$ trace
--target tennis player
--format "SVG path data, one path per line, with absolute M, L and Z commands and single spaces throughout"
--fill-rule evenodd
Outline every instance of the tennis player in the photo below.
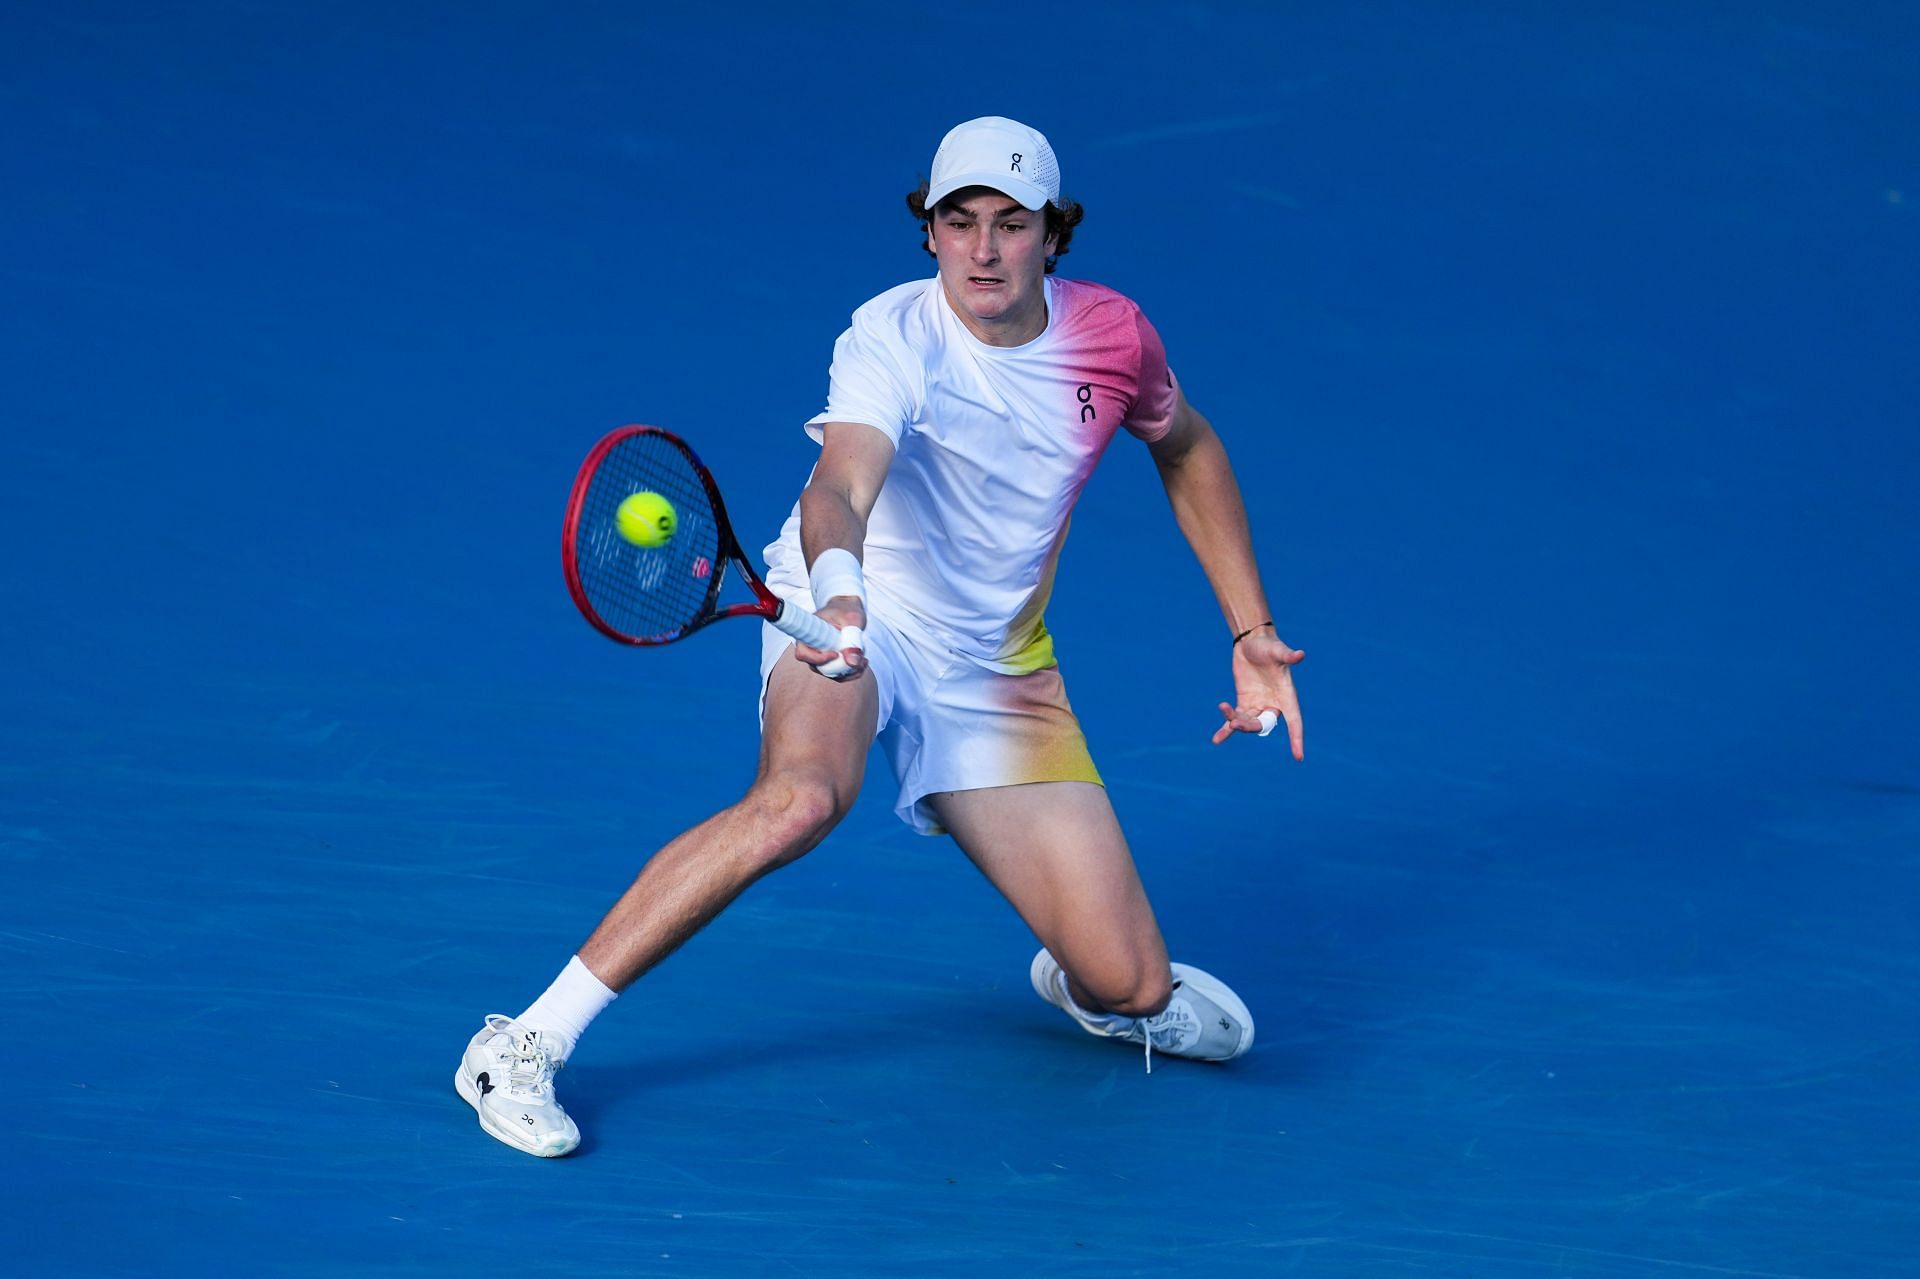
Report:
M 595 1015 L 761 877 L 813 849 L 851 809 L 876 740 L 894 775 L 897 814 L 918 832 L 949 834 L 1032 928 L 1042 947 L 1029 966 L 1034 990 L 1089 1032 L 1166 1054 L 1222 1062 L 1247 1052 L 1255 1030 L 1246 1006 L 1222 980 L 1170 959 L 1130 853 L 1067 698 L 1042 614 L 1075 501 L 1110 441 L 1121 431 L 1145 444 L 1224 613 L 1235 693 L 1212 740 L 1266 732 L 1284 719 L 1294 758 L 1303 758 L 1302 722 L 1290 670 L 1303 657 L 1275 634 L 1234 472 L 1214 428 L 1187 402 L 1154 328 L 1131 300 L 1103 286 L 1053 277 L 1082 211 L 1062 196 L 1054 151 L 1038 130 L 1000 116 L 961 123 L 938 146 L 928 183 L 908 197 L 938 274 L 891 289 L 859 307 L 834 349 L 826 408 L 806 424 L 821 456 L 779 538 L 766 549 L 769 586 L 837 626 L 863 627 L 864 644 L 829 653 L 763 628 L 760 770 L 743 799 L 660 848 L 544 994 L 516 1019 L 493 1013 L 467 1046 L 455 1083 L 490 1135 L 537 1156 L 565 1155 L 580 1135 L 555 1096 L 553 1078 Z

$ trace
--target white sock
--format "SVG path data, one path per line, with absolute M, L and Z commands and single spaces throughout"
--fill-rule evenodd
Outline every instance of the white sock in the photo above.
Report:
M 560 1060 L 566 1060 L 592 1020 L 617 997 L 617 993 L 605 986 L 575 954 L 547 990 L 517 1019 L 524 1027 L 545 1033 L 558 1041 Z

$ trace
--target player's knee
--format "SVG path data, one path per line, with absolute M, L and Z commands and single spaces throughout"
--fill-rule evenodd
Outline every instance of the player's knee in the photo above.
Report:
M 774 865 L 786 864 L 811 850 L 837 825 L 851 806 L 852 796 L 841 796 L 833 785 L 819 778 L 773 775 L 758 781 L 747 799 L 757 828 L 766 834 L 767 860 Z
M 1171 998 L 1171 983 L 1142 987 L 1135 993 L 1117 1001 L 1109 1001 L 1109 1011 L 1132 1017 L 1149 1017 L 1157 1014 L 1166 1008 Z
M 1133 1017 L 1145 1017 L 1154 1015 L 1165 1009 L 1171 998 L 1172 990 L 1171 972 L 1162 965 L 1157 967 L 1142 965 L 1109 975 L 1103 989 L 1090 989 L 1107 1011 Z

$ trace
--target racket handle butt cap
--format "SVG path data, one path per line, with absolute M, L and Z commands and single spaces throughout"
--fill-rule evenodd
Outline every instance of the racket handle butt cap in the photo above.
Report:
M 838 654 L 849 649 L 864 649 L 864 634 L 862 628 L 847 625 L 841 629 L 833 644 L 826 646 L 836 650 L 836 657 L 819 667 L 820 673 L 832 679 L 838 680 L 852 673 L 854 668 Z

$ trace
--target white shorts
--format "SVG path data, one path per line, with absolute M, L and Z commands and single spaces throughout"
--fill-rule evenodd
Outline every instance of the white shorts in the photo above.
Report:
M 1051 781 L 1101 782 L 1056 666 L 1019 676 L 988 670 L 932 640 L 870 614 L 865 653 L 878 690 L 877 743 L 886 755 L 899 790 L 894 812 L 920 834 L 944 834 L 925 798 L 931 794 Z M 760 711 L 764 722 L 766 684 L 777 662 L 787 659 L 793 641 L 770 624 L 763 624 Z

